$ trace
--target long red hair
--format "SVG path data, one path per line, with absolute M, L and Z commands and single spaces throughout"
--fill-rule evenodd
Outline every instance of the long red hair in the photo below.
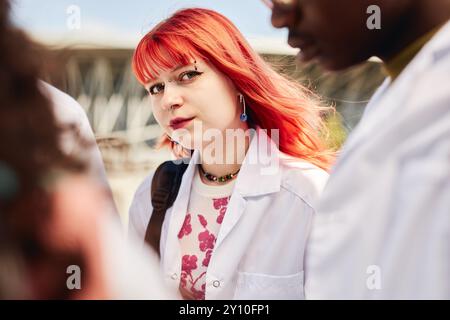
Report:
M 245 96 L 250 126 L 259 126 L 270 134 L 270 129 L 279 129 L 279 150 L 296 158 L 303 159 L 321 168 L 328 170 L 334 158 L 334 152 L 327 147 L 323 135 L 325 127 L 320 114 L 330 109 L 321 105 L 315 95 L 303 86 L 279 74 L 253 50 L 240 32 L 229 19 L 212 10 L 195 8 L 181 10 L 160 23 L 144 36 L 136 48 L 132 62 L 133 70 L 139 82 L 144 85 L 158 77 L 158 70 L 167 70 L 179 65 L 189 64 L 197 56 L 210 63 L 228 77 L 234 84 L 237 90 Z M 174 146 L 165 134 L 161 143 Z

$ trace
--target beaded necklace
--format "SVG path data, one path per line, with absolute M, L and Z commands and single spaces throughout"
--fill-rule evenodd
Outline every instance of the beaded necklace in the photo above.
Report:
M 237 177 L 238 172 L 239 174 L 240 169 L 238 170 L 234 173 L 227 174 L 223 176 L 218 177 L 209 173 L 204 171 L 203 167 L 200 165 L 199 164 L 200 173 L 209 181 L 214 182 L 218 182 L 223 183 L 233 179 Z

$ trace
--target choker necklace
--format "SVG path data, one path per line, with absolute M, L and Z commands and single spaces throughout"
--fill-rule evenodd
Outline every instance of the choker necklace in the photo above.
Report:
M 204 171 L 203 167 L 200 165 L 199 164 L 200 173 L 208 180 L 214 182 L 219 182 L 221 183 L 226 182 L 230 180 L 232 180 L 237 177 L 238 172 L 239 174 L 240 169 L 235 172 L 236 173 L 227 174 L 223 176 L 218 177 Z

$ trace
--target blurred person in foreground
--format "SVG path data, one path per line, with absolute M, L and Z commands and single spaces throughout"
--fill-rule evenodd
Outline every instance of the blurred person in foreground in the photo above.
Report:
M 302 63 L 314 60 L 329 70 L 340 70 L 362 63 L 372 56 L 377 56 L 382 60 L 389 76 L 370 102 L 361 121 L 344 146 L 323 194 L 313 224 L 306 255 L 306 297 L 312 299 L 450 299 L 450 21 L 450 0 L 341 0 L 337 2 L 333 0 L 279 0 L 274 2 L 264 1 L 272 7 L 272 25 L 289 29 L 289 45 L 301 49 L 299 56 Z M 380 27 L 374 27 L 377 18 Z
M 86 142 L 79 135 L 76 125 L 63 125 L 55 118 L 54 109 L 39 79 L 42 74 L 40 63 L 45 56 L 44 50 L 29 40 L 24 33 L 12 26 L 9 19 L 9 1 L 0 0 L 0 105 L 0 299 L 124 299 L 133 298 L 144 299 L 173 297 L 160 282 L 156 258 L 150 253 L 141 251 L 128 244 L 122 236 L 118 219 L 111 214 L 107 193 L 101 183 L 89 173 L 89 159 L 81 159 L 74 156 L 83 152 Z M 70 156 L 66 151 L 67 136 L 71 139 L 72 145 Z

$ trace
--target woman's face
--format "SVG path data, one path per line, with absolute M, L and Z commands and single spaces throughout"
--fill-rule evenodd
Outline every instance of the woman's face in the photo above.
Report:
M 195 149 L 195 146 L 204 146 L 203 136 L 206 131 L 212 129 L 219 129 L 224 135 L 225 129 L 247 128 L 245 124 L 240 121 L 240 116 L 242 112 L 242 108 L 239 102 L 238 93 L 231 80 L 211 65 L 197 57 L 191 64 L 176 67 L 171 70 L 160 71 L 157 79 L 144 86 L 149 93 L 154 117 L 165 132 L 173 139 L 189 149 Z

